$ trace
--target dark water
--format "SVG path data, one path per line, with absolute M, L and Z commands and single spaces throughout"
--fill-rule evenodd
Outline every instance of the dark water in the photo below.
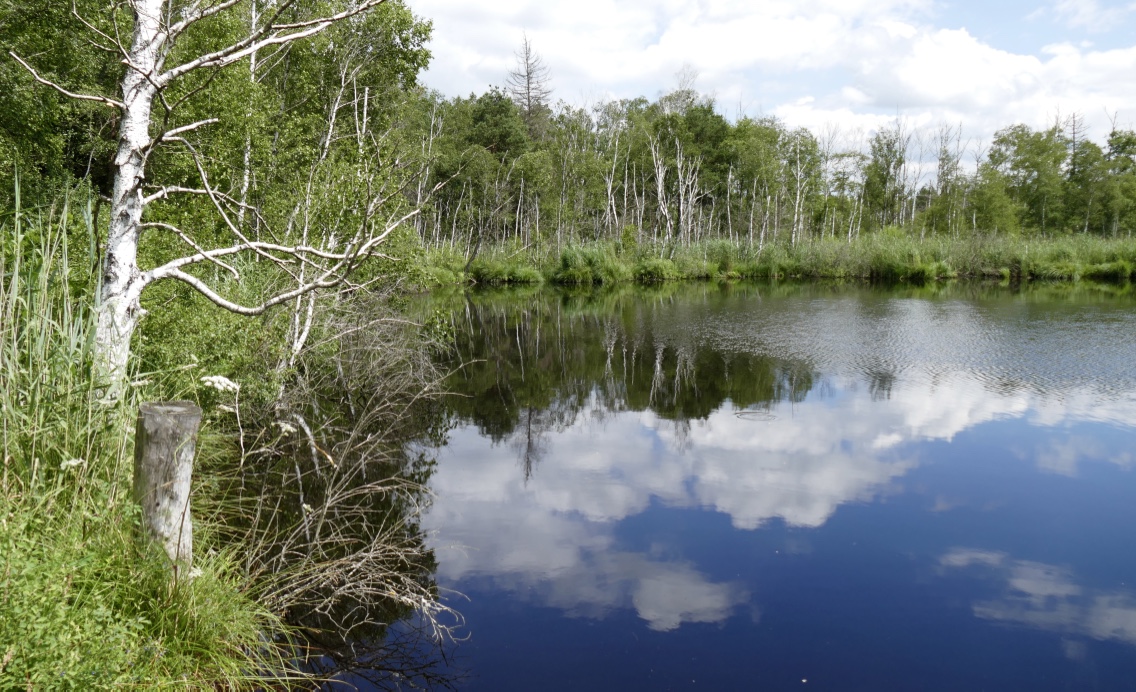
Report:
M 455 664 L 470 674 L 463 690 L 825 689 L 830 690 L 1136 690 L 1136 301 L 1124 293 L 962 286 L 925 290 L 695 285 L 613 293 L 503 292 L 442 300 L 464 368 L 450 379 L 452 427 L 429 484 L 437 495 L 424 523 L 438 559 L 438 586 L 461 593 L 449 601 L 465 615 L 468 640 L 456 647 Z

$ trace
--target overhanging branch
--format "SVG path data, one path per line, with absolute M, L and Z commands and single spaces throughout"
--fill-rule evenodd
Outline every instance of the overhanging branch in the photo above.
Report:
M 268 300 L 254 307 L 245 306 L 229 300 L 221 296 L 201 280 L 180 270 L 169 270 L 153 280 L 165 278 L 175 279 L 188 284 L 216 305 L 237 314 L 248 316 L 257 316 L 262 314 L 270 308 L 287 302 L 316 290 L 333 287 L 342 282 L 341 278 L 334 276 L 329 277 L 326 275 L 317 280 L 302 285 L 290 291 L 279 294 Z
M 123 103 L 106 97 L 94 95 L 83 94 L 72 92 L 57 84 L 41 76 L 36 70 L 13 51 L 9 51 L 8 54 L 29 72 L 36 81 L 42 84 L 50 87 L 62 94 L 70 98 L 78 100 L 102 103 L 102 104 L 124 110 L 125 107 Z

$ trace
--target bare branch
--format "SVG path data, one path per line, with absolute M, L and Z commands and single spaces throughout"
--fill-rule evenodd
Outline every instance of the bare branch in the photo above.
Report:
M 186 194 L 203 196 L 213 194 L 228 204 L 253 213 L 256 219 L 271 232 L 268 221 L 260 214 L 259 208 L 254 205 L 242 202 L 227 194 L 218 191 L 178 186 L 165 186 L 157 189 L 158 191 L 142 200 L 143 205 L 170 198 L 174 194 Z
M 192 97 L 206 90 L 214 81 L 218 75 L 220 69 L 215 69 L 202 83 L 186 92 L 171 105 L 167 105 L 167 113 L 170 114 L 183 104 L 188 102 Z
M 190 152 L 200 178 L 209 198 L 231 232 L 240 240 L 242 245 L 248 247 L 254 247 L 251 242 L 232 220 L 222 204 L 222 197 L 213 190 L 209 182 L 209 178 L 197 150 L 192 144 L 182 137 L 167 137 L 168 141 L 181 143 Z M 271 261 L 277 261 L 273 256 L 258 251 L 262 256 Z
M 168 186 L 162 188 L 157 192 L 147 197 L 143 198 L 142 204 L 147 205 L 153 202 L 163 199 L 167 199 L 172 194 L 184 194 L 205 195 L 210 194 L 206 190 L 176 186 Z
M 111 53 L 116 53 L 127 59 L 130 57 L 125 46 L 115 37 L 110 36 L 88 21 L 79 13 L 75 0 L 72 0 L 72 14 L 77 19 L 89 30 L 99 36 L 113 43 L 114 47 L 103 46 L 93 41 L 90 43 L 101 49 Z
M 158 228 L 170 231 L 179 236 L 182 240 L 215 265 L 229 272 L 236 280 L 240 281 L 240 273 L 233 267 L 212 256 L 182 230 L 171 224 L 160 222 L 149 222 L 141 224 L 143 228 Z
M 50 87 L 56 90 L 62 94 L 72 99 L 102 103 L 106 105 L 120 109 L 125 109 L 124 103 L 105 97 L 93 95 L 81 94 L 72 92 L 53 82 L 39 75 L 37 71 L 15 53 L 9 50 L 9 55 L 28 71 L 37 82 Z
M 415 209 L 388 224 L 381 233 L 371 237 L 359 246 L 341 253 L 337 253 L 309 246 L 289 246 L 260 242 L 249 242 L 209 251 L 202 249 L 177 228 L 166 224 L 154 223 L 145 225 L 172 230 L 197 249 L 198 254 L 177 259 L 146 273 L 144 280 L 148 283 L 168 278 L 179 280 L 190 285 L 215 304 L 238 314 L 253 316 L 261 314 L 269 308 L 289 301 L 316 290 L 333 287 L 344 283 L 351 268 L 363 259 L 374 256 L 373 249 L 384 241 L 393 230 L 418 214 L 421 209 Z M 319 271 L 318 278 L 300 284 L 297 288 L 277 295 L 256 307 L 246 307 L 223 298 L 200 279 L 184 272 L 181 268 L 204 262 L 219 263 L 218 258 L 238 254 L 243 252 L 255 252 L 281 266 L 289 261 L 271 254 L 276 252 L 317 267 Z M 331 266 L 318 267 L 308 257 L 334 262 Z M 228 264 L 220 263 L 223 268 L 236 273 Z
M 156 142 L 174 141 L 175 138 L 181 135 L 192 131 L 204 126 L 220 122 L 219 118 L 209 118 L 191 124 L 174 128 L 164 133 L 156 139 Z
M 286 44 L 316 35 L 336 23 L 364 13 L 384 3 L 387 0 L 364 0 L 355 7 L 336 14 L 300 22 L 278 24 L 271 20 L 244 39 L 212 53 L 207 54 L 168 70 L 156 80 L 163 87 L 179 77 L 193 70 L 204 67 L 222 67 L 239 61 L 265 47 Z M 274 18 L 279 17 L 286 7 L 290 6 L 292 2 L 284 2 L 277 9 Z
M 279 264 L 292 262 L 267 253 L 277 252 L 294 258 L 299 261 L 311 264 L 312 260 L 305 259 L 311 257 L 338 263 L 335 268 L 341 267 L 343 263 L 360 259 L 366 256 L 372 256 L 370 249 L 379 244 L 386 236 L 407 219 L 412 218 L 413 214 L 409 214 L 393 224 L 380 235 L 371 239 L 357 250 L 339 253 L 305 245 L 287 246 L 274 243 L 256 241 L 207 251 L 202 250 L 199 254 L 175 259 L 149 272 L 154 279 L 163 278 L 163 274 L 169 271 L 219 257 L 228 256 L 245 252 L 255 252 L 266 258 Z
M 232 312 L 246 316 L 255 316 L 260 315 L 270 308 L 290 301 L 312 291 L 324 288 L 330 288 L 340 283 L 340 279 L 333 275 L 324 274 L 321 278 L 302 285 L 290 291 L 279 294 L 257 306 L 251 307 L 244 306 L 226 299 L 218 294 L 200 279 L 179 270 L 169 270 L 154 278 L 155 281 L 164 278 L 176 279 L 188 284 L 216 305 Z

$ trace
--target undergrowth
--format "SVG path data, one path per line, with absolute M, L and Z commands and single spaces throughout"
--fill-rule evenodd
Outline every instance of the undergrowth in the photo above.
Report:
M 113 405 L 99 400 L 100 387 L 91 374 L 97 277 L 96 238 L 90 203 L 76 208 L 66 197 L 52 207 L 13 212 L 0 219 L 0 450 L 4 456 L 0 480 L 0 689 L 73 689 L 258 687 L 273 678 L 265 672 L 285 669 L 273 648 L 264 646 L 266 634 L 283 632 L 280 620 L 251 596 L 232 551 L 211 544 L 208 525 L 199 532 L 196 578 L 175 583 L 162 555 L 156 555 L 136 542 L 137 509 L 130 497 L 134 416 L 139 399 L 162 396 L 152 385 L 137 381 L 124 398 Z
M 1039 238 L 970 236 L 963 238 L 934 237 L 925 239 L 881 233 L 852 240 L 824 239 L 789 244 L 782 242 L 760 245 L 718 239 L 681 246 L 602 242 L 584 243 L 540 251 L 508 243 L 486 248 L 470 263 L 453 251 L 430 251 L 424 255 L 429 286 L 468 282 L 482 284 L 554 283 L 568 285 L 610 284 L 633 281 L 644 285 L 679 280 L 782 279 L 837 279 L 916 284 L 959 278 L 988 279 L 1017 282 L 1040 281 L 1088 281 L 1122 283 L 1136 280 L 1136 241 L 1080 235 Z

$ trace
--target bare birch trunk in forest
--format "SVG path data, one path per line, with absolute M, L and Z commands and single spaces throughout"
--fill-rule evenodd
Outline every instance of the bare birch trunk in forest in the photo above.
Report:
M 133 41 L 128 57 L 129 63 L 122 82 L 122 115 L 117 153 L 114 161 L 115 171 L 104 273 L 101 284 L 101 302 L 99 306 L 96 336 L 96 367 L 112 384 L 124 381 L 133 333 L 143 315 L 140 303 L 141 293 L 147 282 L 141 275 L 136 259 L 144 206 L 142 189 L 147 158 L 152 142 L 150 134 L 151 112 L 157 86 L 153 78 L 161 69 L 160 60 L 167 37 L 162 27 L 161 16 L 165 0 L 138 0 L 135 4 L 135 24 Z

